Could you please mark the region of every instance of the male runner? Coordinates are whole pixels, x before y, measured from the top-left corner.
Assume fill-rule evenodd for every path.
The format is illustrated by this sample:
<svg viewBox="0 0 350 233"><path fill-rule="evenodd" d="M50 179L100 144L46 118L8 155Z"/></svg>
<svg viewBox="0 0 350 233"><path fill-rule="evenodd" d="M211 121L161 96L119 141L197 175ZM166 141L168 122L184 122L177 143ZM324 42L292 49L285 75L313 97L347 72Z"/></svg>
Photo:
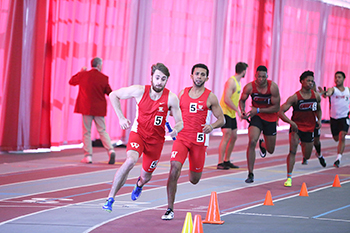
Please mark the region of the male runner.
<svg viewBox="0 0 350 233"><path fill-rule="evenodd" d="M168 111L170 111L175 121L175 126L169 136L176 137L177 133L181 131L183 127L183 123L179 106L179 101L176 95L165 88L167 82L170 75L167 67L161 63L151 66L151 85L135 85L119 89L112 92L109 96L114 109L118 117L121 128L125 130L130 127L131 121L125 117L121 109L120 99L126 99L135 98L137 105L137 115L132 126L127 147L127 156L126 160L118 170L115 175L113 183L107 201L102 208L111 213L115 195L124 184L130 171L134 166L143 153L143 158L141 174L137 181L134 189L131 195L132 200L137 200L141 193L143 185L147 183L151 178L153 172L156 168L164 144L165 124Z"/></svg>
<svg viewBox="0 0 350 233"><path fill-rule="evenodd" d="M349 87L344 87L344 81L346 77L344 72L340 71L336 71L334 80L336 86L328 88L325 93L319 86L319 91L322 92L324 97L330 97L330 123L332 135L334 140L338 142L337 153L337 157L335 163L334 161L334 166L338 168L340 164L342 156L345 146L345 137L347 134L349 127L349 120L348 113L349 115L350 94Z"/></svg>
<svg viewBox="0 0 350 233"><path fill-rule="evenodd" d="M166 212L161 218L164 220L170 220L174 218L174 204L177 187L177 182L180 175L182 167L188 155L190 168L189 175L189 181L193 184L197 184L201 177L206 155L206 151L208 144L208 134L215 128L221 127L225 122L223 113L216 96L210 90L206 89L204 85L207 80L208 82L209 70L205 64L197 64L192 67L191 76L193 83L192 87L187 87L179 93L180 105L183 118L184 126L183 130L178 134L177 138L174 142L171 155L171 167L167 184L168 208ZM210 124L208 119L209 109L217 119L214 123Z"/></svg>
<svg viewBox="0 0 350 233"><path fill-rule="evenodd" d="M259 66L256 71L255 80L247 84L244 88L239 102L239 106L242 114L242 119L250 119L250 122L248 130L248 134L249 140L247 150L248 177L244 182L249 183L254 182L254 176L253 172L255 160L255 148L261 132L263 132L264 138L259 140L260 154L263 159L266 155L266 151L271 154L274 152L276 141L276 128L278 116L278 112L280 107L280 96L278 87L276 83L268 79L267 70L266 66ZM251 96L252 102L252 106L250 111L246 113L245 110L245 103L249 96Z"/></svg>
<svg viewBox="0 0 350 233"><path fill-rule="evenodd" d="M290 142L290 148L286 163L287 163L287 179L284 184L284 186L288 187L292 186L292 173L295 162L295 157L300 139L303 156L307 159L311 158L310 157L313 149L314 131L316 123L316 118L319 129L321 126L321 122L322 112L320 106L320 97L318 93L312 90L314 77L314 73L311 71L304 71L300 77L301 89L287 99L287 100L281 107L279 113L280 119L290 124L290 134L289 138ZM291 107L293 107L293 114L290 120L284 113Z"/></svg>
<svg viewBox="0 0 350 233"><path fill-rule="evenodd" d="M237 139L237 121L236 115L241 119L241 114L238 108L239 99L241 91L241 84L240 80L245 77L246 71L248 64L241 62L237 62L235 69L235 75L230 77L226 82L223 95L220 102L220 106L222 107L225 119L225 124L221 128L223 134L222 139L219 146L219 157L218 162L217 169L222 169L226 170L232 168L239 168L230 161L230 157Z"/></svg>
<svg viewBox="0 0 350 233"><path fill-rule="evenodd" d="M316 151L315 155L316 155L319 160L320 163L322 167L326 167L326 162L323 156L322 157L321 148L321 140L320 142L321 129L318 124L317 121L318 121L316 116L316 123L314 131L314 138L313 145ZM307 165L308 163L308 161L304 156L302 160L302 165ZM313 82L313 86L312 90L315 92L317 91L316 88L315 82Z"/></svg>

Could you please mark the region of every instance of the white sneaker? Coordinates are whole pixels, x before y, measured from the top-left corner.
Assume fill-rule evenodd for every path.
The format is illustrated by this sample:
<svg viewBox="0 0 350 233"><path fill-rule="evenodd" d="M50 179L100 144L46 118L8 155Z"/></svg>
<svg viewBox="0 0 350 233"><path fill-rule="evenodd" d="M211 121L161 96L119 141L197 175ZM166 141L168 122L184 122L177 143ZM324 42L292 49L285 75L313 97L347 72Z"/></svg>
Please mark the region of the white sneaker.
<svg viewBox="0 0 350 233"><path fill-rule="evenodd" d="M166 212L161 218L163 220L172 220L174 217L174 213L172 209L170 208L168 208Z"/></svg>
<svg viewBox="0 0 350 233"><path fill-rule="evenodd" d="M92 163L92 156L90 155L88 155L84 157L81 161L81 163L85 163L90 164Z"/></svg>

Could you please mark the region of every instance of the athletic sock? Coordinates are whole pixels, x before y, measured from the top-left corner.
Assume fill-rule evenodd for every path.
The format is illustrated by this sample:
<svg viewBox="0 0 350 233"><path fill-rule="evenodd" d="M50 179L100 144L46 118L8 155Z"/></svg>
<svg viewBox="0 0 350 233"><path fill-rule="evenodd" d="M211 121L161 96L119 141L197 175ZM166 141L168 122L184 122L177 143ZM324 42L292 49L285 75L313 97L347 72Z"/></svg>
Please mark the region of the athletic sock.
<svg viewBox="0 0 350 233"><path fill-rule="evenodd" d="M292 178L292 173L287 173L287 178Z"/></svg>
<svg viewBox="0 0 350 233"><path fill-rule="evenodd" d="M339 154L338 153L337 157L336 161L337 160L341 161L342 156L343 155Z"/></svg>
<svg viewBox="0 0 350 233"><path fill-rule="evenodd" d="M321 144L317 145L314 145L315 148L317 153L318 158L322 157L321 152Z"/></svg>

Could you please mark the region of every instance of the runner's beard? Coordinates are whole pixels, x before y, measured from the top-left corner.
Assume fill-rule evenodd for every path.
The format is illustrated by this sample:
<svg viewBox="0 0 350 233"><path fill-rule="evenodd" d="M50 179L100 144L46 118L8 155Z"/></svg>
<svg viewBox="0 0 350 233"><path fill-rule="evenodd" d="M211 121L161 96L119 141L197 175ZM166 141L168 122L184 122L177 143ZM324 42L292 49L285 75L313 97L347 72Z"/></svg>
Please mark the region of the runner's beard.
<svg viewBox="0 0 350 233"><path fill-rule="evenodd" d="M205 82L204 81L199 83L198 83L194 81L192 82L194 83L196 87L202 87L203 86Z"/></svg>
<svg viewBox="0 0 350 233"><path fill-rule="evenodd" d="M162 87L157 86L159 87L155 86L152 82L152 88L155 92L159 93L163 91L165 87L166 86L160 86Z"/></svg>

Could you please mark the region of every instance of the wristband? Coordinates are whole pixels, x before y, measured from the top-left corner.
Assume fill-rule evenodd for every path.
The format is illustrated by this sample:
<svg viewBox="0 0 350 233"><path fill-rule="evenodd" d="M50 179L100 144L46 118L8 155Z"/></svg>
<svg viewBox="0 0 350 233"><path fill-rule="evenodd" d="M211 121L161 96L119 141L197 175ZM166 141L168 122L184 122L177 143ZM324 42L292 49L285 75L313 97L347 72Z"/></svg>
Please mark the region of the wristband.
<svg viewBox="0 0 350 233"><path fill-rule="evenodd" d="M257 113L261 112L260 111L260 108L257 108Z"/></svg>
<svg viewBox="0 0 350 233"><path fill-rule="evenodd" d="M214 129L210 123L209 125L212 129L213 130Z"/></svg>

